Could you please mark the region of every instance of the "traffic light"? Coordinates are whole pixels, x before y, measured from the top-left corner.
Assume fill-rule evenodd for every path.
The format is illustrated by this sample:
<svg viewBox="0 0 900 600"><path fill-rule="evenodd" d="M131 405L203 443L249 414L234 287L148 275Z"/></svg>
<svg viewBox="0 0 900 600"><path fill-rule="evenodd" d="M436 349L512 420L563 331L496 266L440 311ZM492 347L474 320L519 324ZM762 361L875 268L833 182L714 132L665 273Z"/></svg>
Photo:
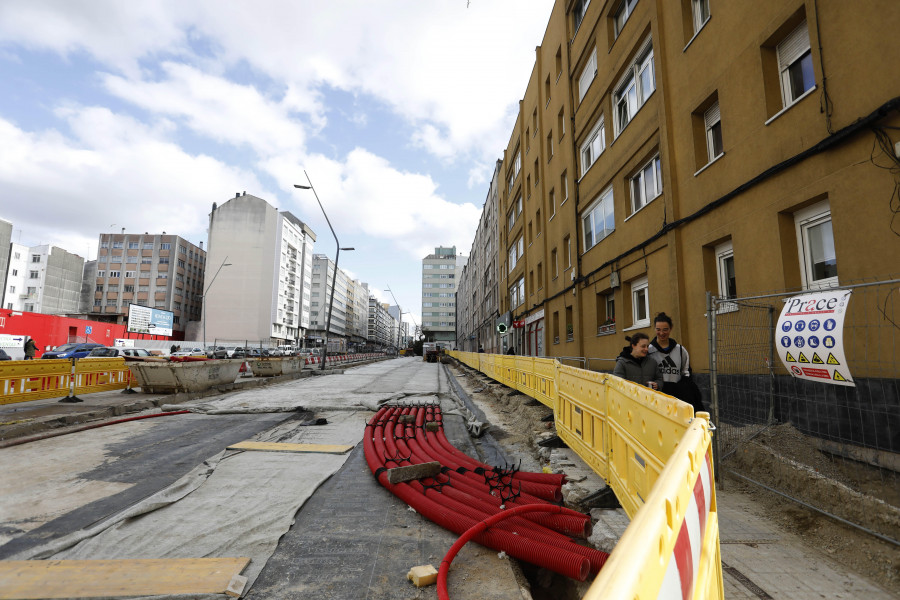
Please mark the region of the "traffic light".
<svg viewBox="0 0 900 600"><path fill-rule="evenodd" d="M497 324L496 328L498 333L502 335L507 333L508 328L506 324L502 322L501 322Z"/></svg>

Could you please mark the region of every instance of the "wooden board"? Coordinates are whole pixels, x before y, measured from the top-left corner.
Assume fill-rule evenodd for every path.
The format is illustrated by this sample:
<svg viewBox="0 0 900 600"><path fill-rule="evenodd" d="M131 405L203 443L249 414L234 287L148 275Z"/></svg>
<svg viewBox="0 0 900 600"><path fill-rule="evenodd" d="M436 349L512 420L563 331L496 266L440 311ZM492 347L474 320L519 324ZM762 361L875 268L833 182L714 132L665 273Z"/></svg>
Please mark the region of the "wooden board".
<svg viewBox="0 0 900 600"><path fill-rule="evenodd" d="M224 594L233 577L241 572L250 562L250 557L233 558L87 560L54 560L0 561L0 599L86 598L178 594Z"/></svg>
<svg viewBox="0 0 900 600"><path fill-rule="evenodd" d="M261 442L254 442L246 441L228 446L228 450L241 450L283 452L318 453L343 454L353 449L352 445L301 444L287 443Z"/></svg>

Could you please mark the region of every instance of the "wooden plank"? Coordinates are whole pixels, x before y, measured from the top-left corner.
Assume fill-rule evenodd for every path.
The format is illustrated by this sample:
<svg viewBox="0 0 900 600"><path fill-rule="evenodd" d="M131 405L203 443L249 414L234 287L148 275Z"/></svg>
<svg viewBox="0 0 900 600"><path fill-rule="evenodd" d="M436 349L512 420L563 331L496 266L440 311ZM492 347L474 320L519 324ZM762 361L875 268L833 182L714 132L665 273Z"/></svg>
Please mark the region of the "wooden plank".
<svg viewBox="0 0 900 600"><path fill-rule="evenodd" d="M228 446L228 450L240 450L282 452L318 453L343 454L353 449L352 445L303 444L288 443L258 442L246 441Z"/></svg>
<svg viewBox="0 0 900 600"><path fill-rule="evenodd" d="M77 560L0 561L0 599L37 599L111 597L174 594L224 594L233 577L241 572L250 562L250 557L229 558Z"/></svg>

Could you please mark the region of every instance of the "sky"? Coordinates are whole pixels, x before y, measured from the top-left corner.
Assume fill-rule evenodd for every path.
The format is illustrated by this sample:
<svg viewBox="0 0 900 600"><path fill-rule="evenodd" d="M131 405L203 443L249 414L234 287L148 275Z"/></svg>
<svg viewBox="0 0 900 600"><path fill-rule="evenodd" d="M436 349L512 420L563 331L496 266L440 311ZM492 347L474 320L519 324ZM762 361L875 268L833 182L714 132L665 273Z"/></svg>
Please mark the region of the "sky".
<svg viewBox="0 0 900 600"><path fill-rule="evenodd" d="M53 244L94 260L100 233L169 233L206 246L209 209L245 191L297 216L317 233L315 252L334 258L336 244L312 192L293 188L311 181L343 247L339 266L354 278L368 283L374 296L394 304L388 289L421 326L421 260L438 246L456 246L458 252L469 254L495 163L507 145L552 7L552 0L156 0L149 2L110 0L3 0L0 4L0 179L3 190L0 217L13 223L13 242L29 245Z"/></svg>

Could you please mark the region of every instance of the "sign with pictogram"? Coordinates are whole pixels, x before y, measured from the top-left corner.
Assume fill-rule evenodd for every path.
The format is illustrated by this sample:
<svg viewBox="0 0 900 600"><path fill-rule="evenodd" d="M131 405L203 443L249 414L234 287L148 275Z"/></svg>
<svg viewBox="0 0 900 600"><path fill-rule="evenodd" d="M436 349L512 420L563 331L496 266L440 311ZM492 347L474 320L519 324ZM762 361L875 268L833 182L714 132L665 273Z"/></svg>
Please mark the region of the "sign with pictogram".
<svg viewBox="0 0 900 600"><path fill-rule="evenodd" d="M849 290L811 293L787 299L777 324L778 339L777 346L779 355L784 365L793 376L797 378L848 386L855 386L849 372L843 346L843 325L851 294ZM817 366L799 366L795 363L810 364Z"/></svg>

